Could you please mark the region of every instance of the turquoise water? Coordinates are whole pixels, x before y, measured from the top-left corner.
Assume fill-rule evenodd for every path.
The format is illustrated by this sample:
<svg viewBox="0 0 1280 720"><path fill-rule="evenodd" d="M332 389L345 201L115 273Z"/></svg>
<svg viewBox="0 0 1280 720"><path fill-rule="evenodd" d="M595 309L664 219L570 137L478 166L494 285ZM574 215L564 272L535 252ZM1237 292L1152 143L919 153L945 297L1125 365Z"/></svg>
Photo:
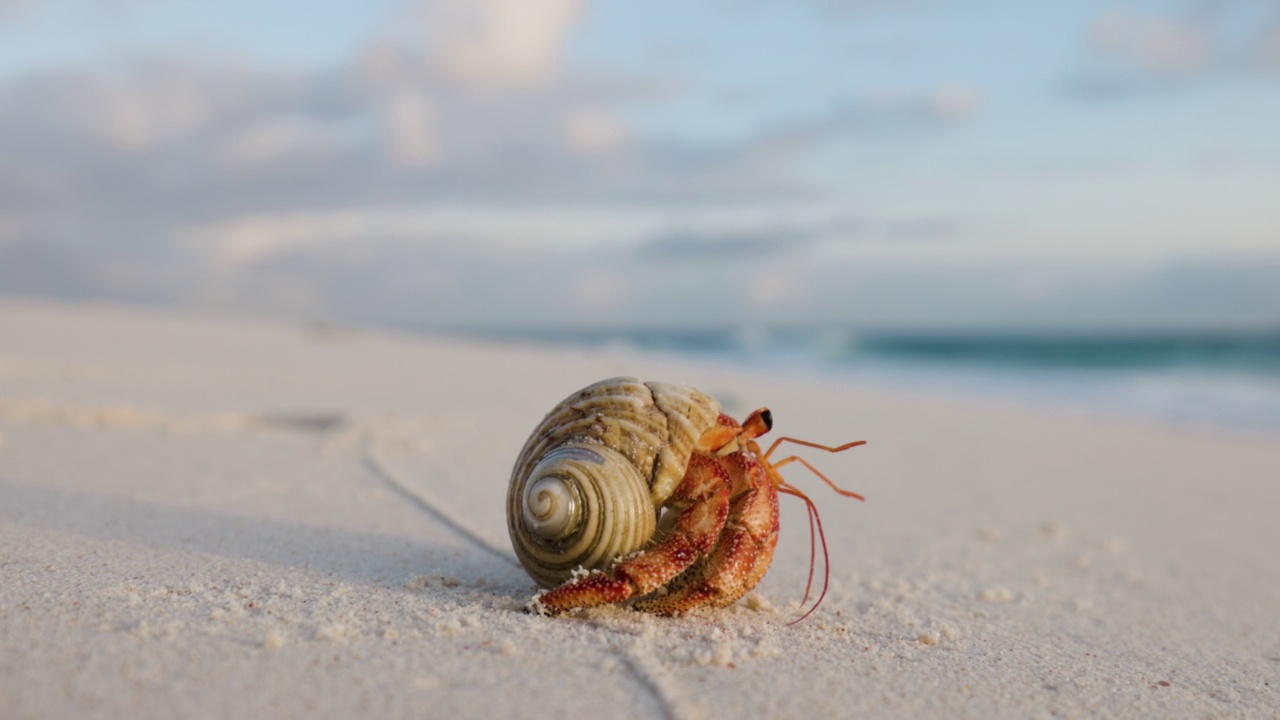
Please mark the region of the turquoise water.
<svg viewBox="0 0 1280 720"><path fill-rule="evenodd" d="M1096 333L858 332L836 329L720 329L700 330L625 330L611 329L503 332L496 335L550 343L594 347L620 346L765 368L784 373L814 375L900 389L946 392L1036 404L1080 408L1187 423L1280 430L1280 331L1222 333Z"/></svg>

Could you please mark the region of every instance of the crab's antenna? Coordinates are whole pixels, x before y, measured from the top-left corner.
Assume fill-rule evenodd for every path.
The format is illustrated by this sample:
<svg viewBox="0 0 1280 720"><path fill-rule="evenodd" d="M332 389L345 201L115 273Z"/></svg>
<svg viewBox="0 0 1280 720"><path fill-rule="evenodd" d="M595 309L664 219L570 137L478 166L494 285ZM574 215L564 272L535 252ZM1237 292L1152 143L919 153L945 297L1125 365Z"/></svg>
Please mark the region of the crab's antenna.
<svg viewBox="0 0 1280 720"><path fill-rule="evenodd" d="M816 507L809 498L792 486L786 484L779 492L800 497L806 501L806 507L810 530L811 547L810 552L810 564L804 597L801 602L801 607L805 604L811 593L816 555L816 540L815 523Z"/></svg>
<svg viewBox="0 0 1280 720"><path fill-rule="evenodd" d="M809 517L811 546L809 574L801 607L803 607L811 595L816 557L816 540L821 542L823 553L823 587L812 607L787 625L802 621L815 611L825 597L829 586L830 574L829 553L819 512L814 502L799 489L782 479L777 469L797 461L821 479L838 494L860 500L866 500L860 494L841 488L806 460L796 455L789 456L776 462L769 461L771 456L783 441L834 453L843 451L867 443L861 440L833 447L785 436L776 439L762 456L779 492L797 497L804 500ZM768 413L763 409L756 414ZM767 415L765 420L772 420ZM815 538L814 527L817 531Z"/></svg>
<svg viewBox="0 0 1280 720"><path fill-rule="evenodd" d="M815 611L825 597L829 584L830 571L828 550L820 516L814 503L808 496L790 484L784 483L779 488L780 492L801 498L806 504L810 512L811 523L816 523L818 537L822 545L824 560L824 570L823 587L813 606L799 617L786 624L793 625L802 621ZM809 585L812 581L813 566L816 556L811 554L810 580ZM809 587L807 587L805 597L801 604L802 608L809 595ZM811 536L811 550L812 548L812 534Z"/></svg>
<svg viewBox="0 0 1280 720"><path fill-rule="evenodd" d="M806 506L809 524L811 545L810 552L810 565L806 585L806 590L801 602L801 608L806 603L811 591L816 557L816 540L815 523L816 507L812 504L807 504Z"/></svg>

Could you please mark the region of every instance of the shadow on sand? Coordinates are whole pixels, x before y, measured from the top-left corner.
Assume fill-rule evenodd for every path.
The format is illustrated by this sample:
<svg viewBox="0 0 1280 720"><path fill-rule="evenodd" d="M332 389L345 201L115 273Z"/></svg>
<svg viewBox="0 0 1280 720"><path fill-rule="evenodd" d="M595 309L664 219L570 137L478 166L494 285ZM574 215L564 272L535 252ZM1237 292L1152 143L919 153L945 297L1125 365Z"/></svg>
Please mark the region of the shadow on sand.
<svg viewBox="0 0 1280 720"><path fill-rule="evenodd" d="M480 548L467 548L383 534L312 525L288 520L248 516L96 493L77 489L44 487L0 478L0 522L14 523L34 529L66 533L90 539L212 555L229 559L247 560L329 575L347 582L385 587L402 586L406 579L425 575L442 574L458 578L464 585L483 586L514 596L528 595L531 585L521 571Z"/></svg>

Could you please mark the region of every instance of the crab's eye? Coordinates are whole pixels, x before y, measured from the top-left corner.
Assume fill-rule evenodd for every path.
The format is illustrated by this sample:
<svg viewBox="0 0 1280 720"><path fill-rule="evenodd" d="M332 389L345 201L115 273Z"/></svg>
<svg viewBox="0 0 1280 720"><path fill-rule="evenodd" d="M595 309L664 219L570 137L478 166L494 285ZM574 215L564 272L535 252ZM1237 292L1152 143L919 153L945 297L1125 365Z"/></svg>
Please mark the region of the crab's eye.
<svg viewBox="0 0 1280 720"><path fill-rule="evenodd" d="M766 430L771 430L773 422L772 417L772 412L766 408L760 412L760 417L765 426Z"/></svg>

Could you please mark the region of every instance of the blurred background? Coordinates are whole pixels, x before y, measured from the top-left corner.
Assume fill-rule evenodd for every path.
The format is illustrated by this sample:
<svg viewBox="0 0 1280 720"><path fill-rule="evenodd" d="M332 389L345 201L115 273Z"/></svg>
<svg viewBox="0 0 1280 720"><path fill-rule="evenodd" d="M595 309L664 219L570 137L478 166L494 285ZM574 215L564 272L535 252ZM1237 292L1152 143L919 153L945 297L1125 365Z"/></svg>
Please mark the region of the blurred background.
<svg viewBox="0 0 1280 720"><path fill-rule="evenodd" d="M0 293L265 312L317 319L599 345L619 343L915 387L924 385L1093 404L1213 422L1280 427L1280 0L1121 0L1027 3L1010 0L723 0L632 3L615 0L371 0L363 3L290 0L0 0Z"/></svg>

